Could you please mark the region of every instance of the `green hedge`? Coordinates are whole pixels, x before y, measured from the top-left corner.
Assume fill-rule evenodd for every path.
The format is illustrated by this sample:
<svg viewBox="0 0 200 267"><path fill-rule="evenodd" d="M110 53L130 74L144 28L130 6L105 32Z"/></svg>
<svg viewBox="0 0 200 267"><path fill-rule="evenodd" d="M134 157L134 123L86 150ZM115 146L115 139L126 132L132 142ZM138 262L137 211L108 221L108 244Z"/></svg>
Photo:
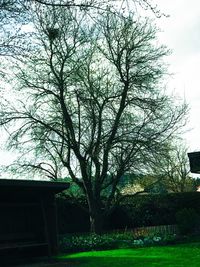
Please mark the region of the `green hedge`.
<svg viewBox="0 0 200 267"><path fill-rule="evenodd" d="M200 199L200 193L196 192L189 192L185 193L156 194L141 195L135 196L127 196L119 206L115 210L109 217L105 223L104 228L105 231L110 230L130 228L146 226L175 224L177 223L176 216L177 212L178 212L184 208L189 209L194 209L199 215ZM57 202L59 229L60 234L78 232L89 232L89 217L87 212L80 208L77 204L72 202L68 199L69 200L58 199ZM84 204L85 208L87 208L85 202Z"/></svg>
<svg viewBox="0 0 200 267"><path fill-rule="evenodd" d="M143 226L160 225L175 224L177 223L176 218L176 213L184 208L188 209L192 208L199 214L200 200L200 193L196 192L186 192L184 193L157 194L141 195L136 197L130 196L126 198L120 206L120 208L126 212L128 216L132 223L132 226L138 227Z"/></svg>
<svg viewBox="0 0 200 267"><path fill-rule="evenodd" d="M69 199L58 198L57 200L56 198L57 206L58 230L59 234L73 233L78 232L89 232L90 227L89 222L89 218L88 213L77 204ZM87 209L86 205L84 203L83 206Z"/></svg>

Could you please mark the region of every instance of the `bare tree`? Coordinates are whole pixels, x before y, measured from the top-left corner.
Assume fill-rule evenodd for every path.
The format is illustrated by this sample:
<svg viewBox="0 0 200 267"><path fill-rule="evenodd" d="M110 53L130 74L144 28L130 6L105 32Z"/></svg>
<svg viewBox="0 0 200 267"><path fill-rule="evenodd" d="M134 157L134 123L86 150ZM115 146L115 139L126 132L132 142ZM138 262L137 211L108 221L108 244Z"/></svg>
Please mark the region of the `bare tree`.
<svg viewBox="0 0 200 267"><path fill-rule="evenodd" d="M144 10L149 10L157 17L165 16L165 14L160 11L157 5L154 4L153 0L117 0L119 1L111 0L69 0L2 0L0 3L0 56L7 56L25 53L22 45L20 41L24 39L24 35L28 35L27 31L24 33L23 26L31 23L31 18L29 15L29 11L34 5L38 5L42 8L48 6L55 8L57 7L61 7L65 9L75 9L82 13L89 13L93 10L95 12L105 13L109 12L115 14L123 14L126 12L138 12L138 7L140 7Z"/></svg>
<svg viewBox="0 0 200 267"><path fill-rule="evenodd" d="M19 149L21 156L17 163L15 171L41 175L41 172L49 178L54 179L69 175L74 183L78 185L85 195L87 200L91 224L91 231L100 232L104 219L120 199L121 195L118 189L118 185L123 174L144 166L143 155L151 154L157 151L165 140L181 127L187 109L185 105L177 106L170 97L163 93L161 80L166 72L162 59L169 51L163 46L158 45L156 39L156 28L147 20L138 22L132 14L125 16L117 16L109 12L103 14L81 13L77 10L65 9L61 7L41 7L36 5L33 13L35 26L27 46L28 53L26 57L18 56L9 61L8 65L13 71L13 90L17 89L16 103L12 103L7 100L1 100L0 125L8 129L13 126L9 140L9 147Z"/></svg>
<svg viewBox="0 0 200 267"><path fill-rule="evenodd" d="M55 1L57 0L34 0L31 2L34 2L47 6L61 7L72 8L77 7L84 10L91 9L95 9L105 11L106 9L106 12L109 6L110 11L113 7L114 9L111 11L115 12L116 10L116 6L121 9L125 8L125 6L129 8L134 5L135 6L141 6L143 9L150 10L158 17L165 15L165 14L161 12L156 4L154 4L154 1L150 0L117 0L119 1L113 0L86 0L78 1L74 0L72 1L66 0L60 1L62 0Z"/></svg>
<svg viewBox="0 0 200 267"><path fill-rule="evenodd" d="M187 152L188 150L186 146L181 142L175 142L174 144L170 145L169 146L167 150L166 149L164 154L163 152L158 159L157 157L156 159L153 163L153 169L155 174L159 177L160 177L160 181L165 187L169 192L182 192L193 191L194 189L194 180L190 175L189 160L188 162Z"/></svg>

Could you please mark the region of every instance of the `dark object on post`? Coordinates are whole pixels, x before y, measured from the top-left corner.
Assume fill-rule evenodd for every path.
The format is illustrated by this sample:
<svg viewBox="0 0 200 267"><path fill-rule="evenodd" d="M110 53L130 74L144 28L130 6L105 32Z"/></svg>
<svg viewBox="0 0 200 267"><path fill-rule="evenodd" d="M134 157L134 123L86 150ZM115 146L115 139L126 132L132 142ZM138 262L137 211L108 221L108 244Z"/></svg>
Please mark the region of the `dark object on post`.
<svg viewBox="0 0 200 267"><path fill-rule="evenodd" d="M55 201L55 195L69 187L69 183L47 182L43 181L17 180L0 179L0 257L4 257L13 253L17 256L20 255L26 255L35 256L39 254L43 256L48 255L56 254L58 249L57 232L57 221Z"/></svg>
<svg viewBox="0 0 200 267"><path fill-rule="evenodd" d="M200 171L200 152L191 152L193 153L188 153L189 160L190 164L190 171L193 173L198 173L199 175Z"/></svg>

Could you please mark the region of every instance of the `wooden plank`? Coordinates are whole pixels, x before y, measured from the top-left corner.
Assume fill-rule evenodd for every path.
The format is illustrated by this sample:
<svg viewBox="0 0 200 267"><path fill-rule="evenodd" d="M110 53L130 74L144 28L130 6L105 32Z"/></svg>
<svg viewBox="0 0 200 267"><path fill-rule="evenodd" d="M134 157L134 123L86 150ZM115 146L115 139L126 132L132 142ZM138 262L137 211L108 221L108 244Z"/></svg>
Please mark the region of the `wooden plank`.
<svg viewBox="0 0 200 267"><path fill-rule="evenodd" d="M0 208L5 207L33 207L41 205L37 202L32 202L28 203L22 202L1 202L0 204Z"/></svg>
<svg viewBox="0 0 200 267"><path fill-rule="evenodd" d="M25 243L20 243L4 244L0 244L0 250L7 249L23 248L34 247L41 247L48 246L48 244L46 243L29 243L23 242Z"/></svg>
<svg viewBox="0 0 200 267"><path fill-rule="evenodd" d="M0 242L3 241L11 241L16 242L18 240L33 240L35 239L35 235L36 234L27 232L25 233L9 233L1 234L0 237Z"/></svg>

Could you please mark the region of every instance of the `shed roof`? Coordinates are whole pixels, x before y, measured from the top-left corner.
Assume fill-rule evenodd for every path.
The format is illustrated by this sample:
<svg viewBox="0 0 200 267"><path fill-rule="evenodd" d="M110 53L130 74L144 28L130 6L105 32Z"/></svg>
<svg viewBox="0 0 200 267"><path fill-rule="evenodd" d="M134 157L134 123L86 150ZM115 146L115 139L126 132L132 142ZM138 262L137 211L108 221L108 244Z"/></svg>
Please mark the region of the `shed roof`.
<svg viewBox="0 0 200 267"><path fill-rule="evenodd" d="M0 179L0 191L4 190L19 191L23 190L24 191L33 191L48 192L56 194L60 192L69 188L70 184L65 182L61 182L43 181L34 180L6 179Z"/></svg>

